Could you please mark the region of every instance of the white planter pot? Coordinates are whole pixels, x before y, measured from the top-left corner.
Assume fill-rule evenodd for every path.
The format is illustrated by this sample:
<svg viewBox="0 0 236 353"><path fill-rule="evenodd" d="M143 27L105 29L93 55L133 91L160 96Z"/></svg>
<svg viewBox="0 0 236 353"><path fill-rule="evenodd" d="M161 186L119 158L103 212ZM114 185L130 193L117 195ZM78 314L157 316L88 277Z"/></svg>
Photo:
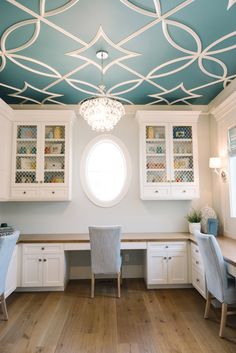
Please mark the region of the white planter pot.
<svg viewBox="0 0 236 353"><path fill-rule="evenodd" d="M200 231L201 229L201 223L189 223L189 231L191 234L195 234L193 233L197 230Z"/></svg>

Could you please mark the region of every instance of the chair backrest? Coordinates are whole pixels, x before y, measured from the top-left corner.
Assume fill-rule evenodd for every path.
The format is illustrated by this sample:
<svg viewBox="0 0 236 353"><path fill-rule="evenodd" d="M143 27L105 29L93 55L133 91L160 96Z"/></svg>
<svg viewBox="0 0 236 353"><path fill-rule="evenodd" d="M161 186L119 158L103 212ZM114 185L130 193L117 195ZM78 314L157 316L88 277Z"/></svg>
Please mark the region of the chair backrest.
<svg viewBox="0 0 236 353"><path fill-rule="evenodd" d="M0 295L4 293L5 291L5 286L7 273L10 261L17 241L19 236L19 231L15 231L12 235L1 236L0 239Z"/></svg>
<svg viewBox="0 0 236 353"><path fill-rule="evenodd" d="M121 226L115 226L97 227L93 226L89 227L89 231L91 250L91 261L92 273L97 274L114 274L120 272L121 261L120 256L120 246L121 230Z"/></svg>
<svg viewBox="0 0 236 353"><path fill-rule="evenodd" d="M218 243L214 236L209 234L203 234L196 230L195 234L199 247L200 253L202 257L206 276L207 288L209 292L217 298L220 302L224 302L224 293L228 286L226 264L223 257Z"/></svg>

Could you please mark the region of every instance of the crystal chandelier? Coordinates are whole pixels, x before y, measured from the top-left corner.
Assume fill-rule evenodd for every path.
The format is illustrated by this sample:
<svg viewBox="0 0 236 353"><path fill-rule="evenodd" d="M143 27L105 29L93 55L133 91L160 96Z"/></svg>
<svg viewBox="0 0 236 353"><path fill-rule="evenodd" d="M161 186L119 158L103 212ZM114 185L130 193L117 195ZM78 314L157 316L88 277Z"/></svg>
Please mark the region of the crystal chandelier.
<svg viewBox="0 0 236 353"><path fill-rule="evenodd" d="M101 83L98 87L99 89L100 96L94 97L89 98L81 102L80 109L80 114L87 122L91 126L93 130L100 131L109 131L113 129L120 119L125 113L123 105L117 100L106 95L105 87L103 83L103 60L108 57L108 53L105 51L98 51L96 54L97 58L101 59Z"/></svg>

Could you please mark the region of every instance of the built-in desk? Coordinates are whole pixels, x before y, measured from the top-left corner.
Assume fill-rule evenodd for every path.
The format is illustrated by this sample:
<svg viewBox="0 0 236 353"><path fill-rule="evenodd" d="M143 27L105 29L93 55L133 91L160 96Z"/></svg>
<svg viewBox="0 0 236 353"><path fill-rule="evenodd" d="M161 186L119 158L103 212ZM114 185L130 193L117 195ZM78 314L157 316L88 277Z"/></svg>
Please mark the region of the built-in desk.
<svg viewBox="0 0 236 353"><path fill-rule="evenodd" d="M148 288L155 288L162 285L178 286L192 284L189 258L190 254L188 250L190 242L196 243L194 237L188 233L123 233L121 241L121 250L134 250L139 249L144 250L145 258L145 267L144 275ZM22 264L24 261L23 273L30 272L25 277L33 278L33 280L23 282L31 284L28 286L23 284L24 287L33 287L35 282L35 287L39 286L41 279L34 280L34 273L40 273L38 266L44 266L42 270L47 266L47 272L52 278L58 267L57 263L62 264L61 268L69 270L63 257L71 251L90 250L89 234L51 234L45 235L33 234L31 235L21 235L18 243L23 245L22 260ZM228 264L228 269L231 274L236 277L236 240L225 237L217 237L218 241L224 257ZM63 276L61 276L61 271L58 271L58 283L63 283ZM52 288L59 285L52 281ZM49 280L44 280L44 286L47 281L49 287Z"/></svg>

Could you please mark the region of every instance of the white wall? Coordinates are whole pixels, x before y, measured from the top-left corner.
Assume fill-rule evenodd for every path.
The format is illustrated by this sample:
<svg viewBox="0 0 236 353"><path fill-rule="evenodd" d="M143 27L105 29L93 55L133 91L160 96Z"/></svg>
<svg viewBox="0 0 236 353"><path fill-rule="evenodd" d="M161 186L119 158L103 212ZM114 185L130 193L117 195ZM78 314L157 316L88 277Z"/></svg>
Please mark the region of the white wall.
<svg viewBox="0 0 236 353"><path fill-rule="evenodd" d="M79 173L81 155L86 144L97 135L87 125L81 118L76 120L73 129L73 197L71 202L14 202L0 203L0 221L8 223L21 231L21 233L35 234L60 233L76 233L87 232L88 226L92 224L100 225L105 224L122 224L124 232L174 232L187 231L187 223L185 217L191 205L200 206L211 205L211 175L208 165L208 161L210 154L210 138L209 119L207 115L202 115L199 120L198 129L200 185L201 198L192 203L189 201L142 201L139 197L139 158L138 153L139 149L138 124L132 115L123 118L112 133L121 139L126 145L130 153L132 164L132 180L129 191L123 200L116 206L109 208L101 208L91 203L85 195L81 187Z"/></svg>
<svg viewBox="0 0 236 353"><path fill-rule="evenodd" d="M227 109L224 110L225 113L221 116L216 113L216 119L212 115L211 122L211 130L215 136L212 140L212 150L215 156L220 156L222 160L224 170L226 170L227 174L229 173L228 166L227 138L229 128L236 125L236 106L234 101L234 106L227 111ZM229 177L225 183L215 173L213 176L212 191L213 189L213 202L214 206L218 211L222 224L221 222L222 233L228 236L236 239L236 218L230 217L230 210L229 187Z"/></svg>

